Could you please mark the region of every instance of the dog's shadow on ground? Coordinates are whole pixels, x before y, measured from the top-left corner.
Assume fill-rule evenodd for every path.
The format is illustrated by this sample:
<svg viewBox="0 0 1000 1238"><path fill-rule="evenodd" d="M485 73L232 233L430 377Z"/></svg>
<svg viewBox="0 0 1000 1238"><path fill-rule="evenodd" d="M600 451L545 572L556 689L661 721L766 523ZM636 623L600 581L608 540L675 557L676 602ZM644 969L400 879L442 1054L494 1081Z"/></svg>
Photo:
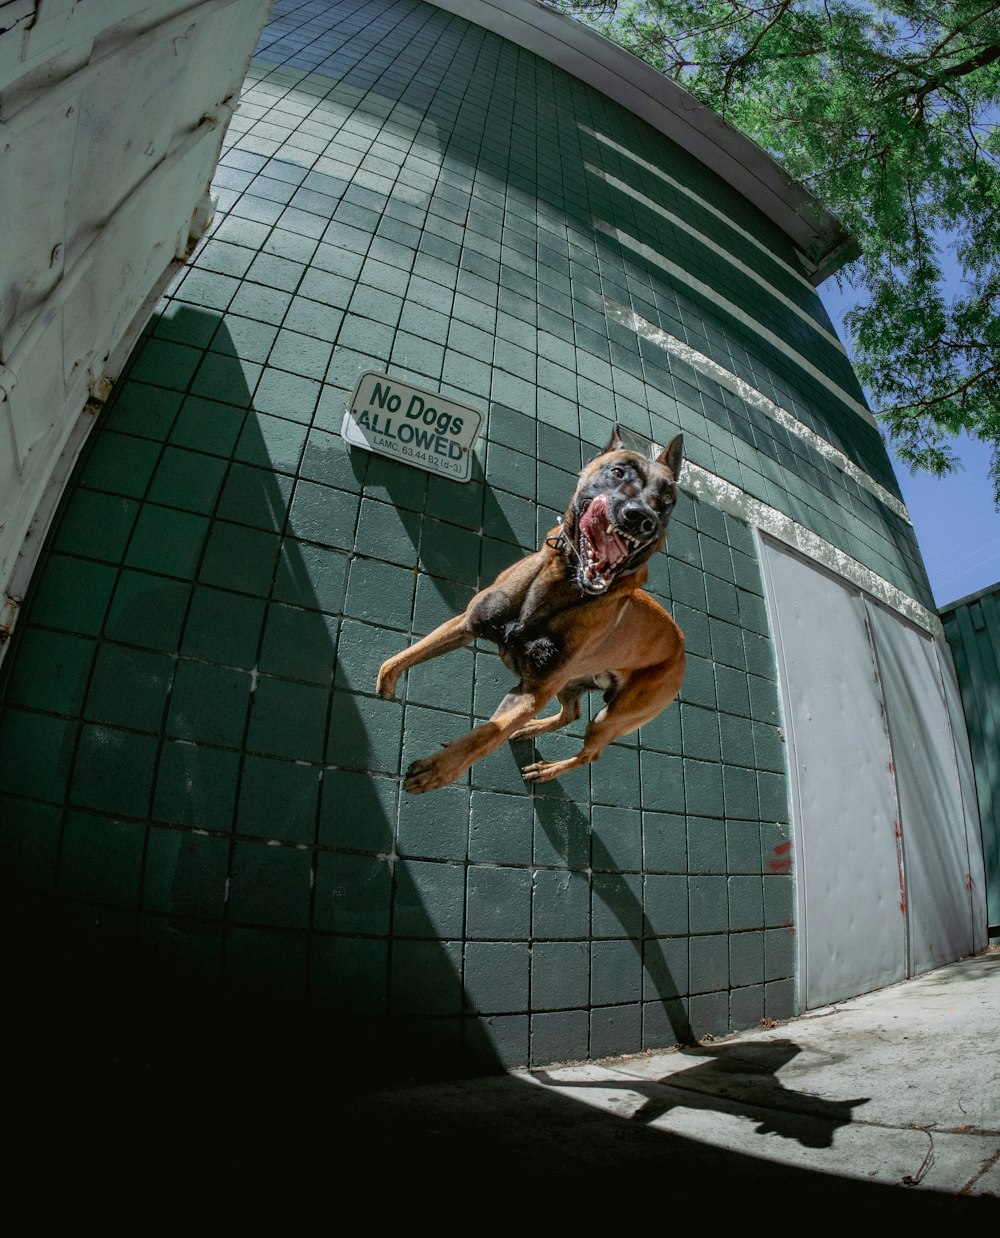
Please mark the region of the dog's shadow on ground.
<svg viewBox="0 0 1000 1238"><path fill-rule="evenodd" d="M865 1096L835 1102L786 1087L777 1073L803 1051L792 1039L780 1038L753 1044L681 1046L679 1053L685 1058L704 1059L700 1064L652 1078L622 1074L620 1085L623 1091L645 1098L630 1115L630 1121L648 1126L677 1109L709 1111L746 1118L756 1122L755 1133L793 1139L807 1148L831 1148L835 1131L853 1122L855 1109L869 1101ZM547 1086L568 1086L575 1092L592 1086L607 1091L616 1085L605 1076L596 1081L561 1079L543 1071L535 1073Z"/></svg>

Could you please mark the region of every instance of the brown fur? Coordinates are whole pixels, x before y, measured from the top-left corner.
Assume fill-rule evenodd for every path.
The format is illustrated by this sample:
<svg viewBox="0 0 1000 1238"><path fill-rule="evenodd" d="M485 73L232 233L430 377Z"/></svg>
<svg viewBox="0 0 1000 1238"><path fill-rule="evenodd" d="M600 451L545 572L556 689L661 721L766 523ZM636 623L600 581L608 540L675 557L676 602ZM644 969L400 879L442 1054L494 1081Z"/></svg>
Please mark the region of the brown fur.
<svg viewBox="0 0 1000 1238"><path fill-rule="evenodd" d="M381 666L375 688L382 698L392 699L399 676L412 666L483 637L497 642L504 663L521 676L518 685L504 698L491 718L431 757L411 763L404 781L405 789L416 794L446 786L507 739L529 739L579 719L581 694L595 688L603 691L606 703L587 727L580 753L568 759L530 764L522 772L528 782L545 782L597 759L608 744L651 720L678 695L684 672L684 640L676 622L641 587L648 575L646 560L663 545L681 459L682 441L679 435L654 462L623 449L617 428L606 450L584 467L559 529L554 529L540 549L503 571L489 587L476 595L466 610ZM580 517L594 494L606 494L623 521L633 520L636 528L654 526L650 539L629 555L604 591L592 594L582 582ZM537 714L555 697L561 706L555 715L538 719Z"/></svg>

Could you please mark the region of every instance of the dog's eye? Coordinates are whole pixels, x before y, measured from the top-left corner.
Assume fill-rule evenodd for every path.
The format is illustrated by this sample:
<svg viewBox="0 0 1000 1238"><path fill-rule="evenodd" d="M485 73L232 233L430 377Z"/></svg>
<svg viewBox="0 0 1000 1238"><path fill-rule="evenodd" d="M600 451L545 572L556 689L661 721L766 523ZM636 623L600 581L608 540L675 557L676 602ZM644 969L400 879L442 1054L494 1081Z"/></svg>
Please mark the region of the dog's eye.
<svg viewBox="0 0 1000 1238"><path fill-rule="evenodd" d="M625 476L625 470L619 466L613 466L610 471L612 477L619 480Z"/></svg>

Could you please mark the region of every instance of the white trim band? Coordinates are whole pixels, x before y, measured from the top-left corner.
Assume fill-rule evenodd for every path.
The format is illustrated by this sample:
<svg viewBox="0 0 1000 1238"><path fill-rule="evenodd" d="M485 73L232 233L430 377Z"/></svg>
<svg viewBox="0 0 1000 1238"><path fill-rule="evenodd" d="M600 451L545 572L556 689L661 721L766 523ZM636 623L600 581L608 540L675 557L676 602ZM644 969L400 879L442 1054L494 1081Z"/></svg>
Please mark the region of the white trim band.
<svg viewBox="0 0 1000 1238"><path fill-rule="evenodd" d="M905 504L861 469L842 452L768 397L721 365L619 303L605 298L605 308L607 317L682 360L763 413L807 444L901 518L912 524Z"/></svg>
<svg viewBox="0 0 1000 1238"><path fill-rule="evenodd" d="M753 498L732 484L689 461L685 461L679 482L684 491L746 522L832 571L936 638L943 635L943 626L938 616L881 576L829 542L776 509Z"/></svg>
<svg viewBox="0 0 1000 1238"><path fill-rule="evenodd" d="M622 248L632 250L648 262L660 268L681 285L697 292L773 346L778 353L785 356L829 391L848 408L874 427L876 422L869 409L817 367L785 339L775 334L723 295L715 288L696 279L687 271L641 241L606 221L595 217L591 222L594 229L616 241Z"/></svg>

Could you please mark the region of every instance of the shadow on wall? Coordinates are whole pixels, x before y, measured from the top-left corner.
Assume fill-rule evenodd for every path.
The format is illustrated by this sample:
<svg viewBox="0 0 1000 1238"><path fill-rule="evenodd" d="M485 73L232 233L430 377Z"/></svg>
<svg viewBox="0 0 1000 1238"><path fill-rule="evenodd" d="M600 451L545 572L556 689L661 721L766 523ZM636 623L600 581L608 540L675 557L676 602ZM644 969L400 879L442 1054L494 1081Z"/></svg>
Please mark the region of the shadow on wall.
<svg viewBox="0 0 1000 1238"><path fill-rule="evenodd" d="M5 818L5 907L10 959L31 1025L143 1042L219 1019L224 1027L280 1028L291 1014L349 1051L382 1043L403 1075L497 1070L510 1059L497 995L465 986L461 915L447 926L424 902L423 874L466 880L466 843L437 865L425 835L449 829L448 793L408 802L397 826L398 768L463 725L456 713L415 709L426 724L403 738L403 705L373 698L380 659L466 604L476 581L463 585L454 544L432 536L426 474L345 449L338 436L254 409L241 361L250 341L217 316L182 306L152 323L68 488L5 667L6 693L0 724L0 786ZM592 950L596 991L574 996L583 1052L602 1053L600 1026L588 1029L590 1005L607 1005L606 1052L616 1045L616 1007L643 997L662 1010L665 1042L695 1040L668 960L643 912L642 876L623 873L566 789L554 783L535 798L521 785L517 795L536 815L554 867L505 871L547 885L535 907L549 907L552 935L577 938L540 947L550 971L559 972L566 950ZM441 701L448 682L466 684L466 722L491 712L510 677L490 648L476 653L477 684L443 660L444 680L407 685L407 704ZM394 504L410 544L388 564L356 553L358 505L371 466L371 486ZM515 530L480 474L451 504L483 502L464 522L489 527L484 570L535 546L533 527ZM590 865L601 934L616 939L590 944ZM564 1058L564 1039L547 1048L540 1030L533 1061ZM459 533L480 562L482 527ZM500 901L486 871L474 894ZM585 718L570 736L547 741L577 745ZM491 943L472 943L489 969ZM579 913L567 930L565 893ZM397 608L390 585L409 582ZM528 960L528 931L514 948Z"/></svg>

